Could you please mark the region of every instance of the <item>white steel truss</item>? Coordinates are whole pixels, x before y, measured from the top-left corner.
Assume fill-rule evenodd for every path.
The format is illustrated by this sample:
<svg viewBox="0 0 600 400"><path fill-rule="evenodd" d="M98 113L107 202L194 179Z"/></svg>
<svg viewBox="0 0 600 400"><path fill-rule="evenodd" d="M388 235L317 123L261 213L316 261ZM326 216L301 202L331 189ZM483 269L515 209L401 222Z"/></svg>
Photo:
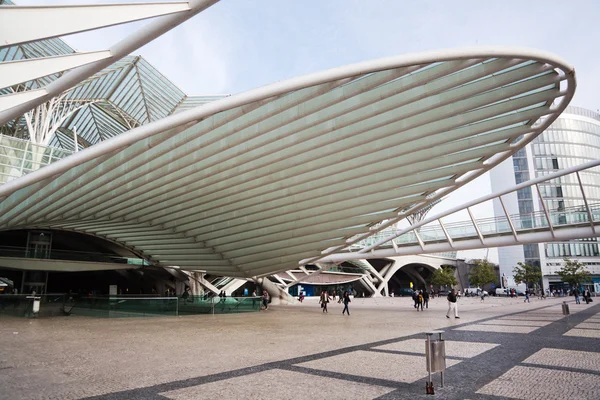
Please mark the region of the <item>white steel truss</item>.
<svg viewBox="0 0 600 400"><path fill-rule="evenodd" d="M67 229L104 237L140 252L157 265L173 265L214 274L244 277L264 276L289 269L304 259L311 263L369 236L424 207L489 170L527 144L553 122L571 100L576 86L573 67L552 54L516 48L478 48L413 54L351 65L284 81L216 101L143 125L0 186L0 229L38 228Z"/></svg>
<svg viewBox="0 0 600 400"><path fill-rule="evenodd" d="M58 6L28 6L0 5L0 48L66 35L149 18L156 19L103 52L86 54L82 53L72 56L59 57L55 60L45 59L32 59L19 61L17 65L11 62L0 63L0 76L12 76L4 82L17 82L34 77L40 77L71 69L66 73L42 88L0 96L0 126L63 92L110 65L216 3L219 0L191 0L187 2L175 2ZM10 73L16 68L22 68L23 74L14 75ZM33 73L26 70L33 69Z"/></svg>
<svg viewBox="0 0 600 400"><path fill-rule="evenodd" d="M339 262L356 259L380 258L483 248L520 245L530 243L538 243L600 237L600 204L589 204L581 181L581 173L587 171L600 172L600 159L583 164L524 182L504 191L479 198L440 214L429 217L420 222L403 229L383 231L346 250L350 252L333 254L323 258L321 262ZM541 202L542 211L528 214L509 215L503 201L502 197L527 187L535 187L539 194L540 186L566 176L574 175L581 193L583 205L559 210L548 210L545 204ZM498 200L505 213L504 217L479 220L473 218L470 208L492 200ZM470 220L465 222L444 223L442 219L465 210L469 213Z"/></svg>

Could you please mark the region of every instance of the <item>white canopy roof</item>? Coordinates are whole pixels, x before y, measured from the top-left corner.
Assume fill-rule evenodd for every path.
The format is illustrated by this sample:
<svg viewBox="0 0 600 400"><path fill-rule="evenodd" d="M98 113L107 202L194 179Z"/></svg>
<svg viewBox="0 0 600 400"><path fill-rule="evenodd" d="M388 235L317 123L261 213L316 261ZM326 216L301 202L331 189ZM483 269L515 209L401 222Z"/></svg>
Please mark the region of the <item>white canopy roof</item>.
<svg viewBox="0 0 600 400"><path fill-rule="evenodd" d="M252 277L294 268L301 259L315 259L361 238L383 220L397 220L475 178L523 147L555 119L572 98L576 83L572 66L551 54L516 48L481 48L406 55L348 66L280 82L191 109L135 129L91 147L0 187L0 229L35 228L66 229L103 237L126 246L162 266L174 265L221 275Z"/></svg>

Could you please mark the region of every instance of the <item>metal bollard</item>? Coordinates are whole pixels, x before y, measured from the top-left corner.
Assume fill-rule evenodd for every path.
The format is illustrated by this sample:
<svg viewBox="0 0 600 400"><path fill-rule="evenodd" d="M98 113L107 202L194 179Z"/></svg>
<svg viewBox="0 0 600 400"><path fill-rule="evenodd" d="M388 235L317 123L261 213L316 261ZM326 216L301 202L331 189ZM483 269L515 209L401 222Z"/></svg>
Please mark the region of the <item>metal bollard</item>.
<svg viewBox="0 0 600 400"><path fill-rule="evenodd" d="M432 380L431 376L432 372L440 372L441 378L441 387L444 387L444 372L446 368L445 342L442 338L443 331L426 332L426 341L425 343L426 347L425 351L426 359L426 369L428 373L427 392L429 394L434 394ZM434 334L439 334L438 339L431 339Z"/></svg>
<svg viewBox="0 0 600 400"><path fill-rule="evenodd" d="M570 315L569 305L568 305L565 300L562 305L562 314L565 315Z"/></svg>

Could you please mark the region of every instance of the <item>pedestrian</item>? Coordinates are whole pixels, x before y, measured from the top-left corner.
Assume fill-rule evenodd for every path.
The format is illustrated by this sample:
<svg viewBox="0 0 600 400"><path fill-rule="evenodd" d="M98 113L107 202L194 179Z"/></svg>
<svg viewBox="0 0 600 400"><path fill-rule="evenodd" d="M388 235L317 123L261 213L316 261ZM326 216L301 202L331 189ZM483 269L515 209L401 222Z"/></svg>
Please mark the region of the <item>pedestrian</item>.
<svg viewBox="0 0 600 400"><path fill-rule="evenodd" d="M456 290L452 289L450 293L449 293L447 297L448 305L448 310L446 316L448 318L450 318L450 314L453 309L456 320L460 318L458 315L457 301Z"/></svg>
<svg viewBox="0 0 600 400"><path fill-rule="evenodd" d="M348 306L351 301L349 294L346 290L343 295L343 299L344 307L342 314L343 314L343 316L346 311L349 317L349 314L350 316Z"/></svg>
<svg viewBox="0 0 600 400"><path fill-rule="evenodd" d="M336 292L334 289L332 292L332 298L334 302L336 299Z"/></svg>
<svg viewBox="0 0 600 400"><path fill-rule="evenodd" d="M183 294L182 295L182 299L184 300L184 304L187 304L187 301L190 295L189 294L189 287L186 287Z"/></svg>
<svg viewBox="0 0 600 400"><path fill-rule="evenodd" d="M416 302L417 306L417 311L419 311L419 307L423 312L423 303L424 299L422 293L422 291L418 291L417 294L417 298Z"/></svg>
<svg viewBox="0 0 600 400"><path fill-rule="evenodd" d="M267 291L268 290L263 290L262 301L263 306L266 311L268 309L269 295Z"/></svg>
<svg viewBox="0 0 600 400"><path fill-rule="evenodd" d="M427 290L424 290L423 293L423 301L426 309L427 307L428 309L428 304L430 296Z"/></svg>
<svg viewBox="0 0 600 400"><path fill-rule="evenodd" d="M412 298L414 302L414 308L417 308L418 298L418 293L417 291L413 291Z"/></svg>
<svg viewBox="0 0 600 400"><path fill-rule="evenodd" d="M329 295L327 291L322 291L320 298L321 307L323 312L324 313L328 313L327 305L330 299Z"/></svg>
<svg viewBox="0 0 600 400"><path fill-rule="evenodd" d="M525 297L524 302L530 303L530 297L529 290L525 290Z"/></svg>
<svg viewBox="0 0 600 400"><path fill-rule="evenodd" d="M591 300L591 294L589 290L590 289L586 289L583 294L584 299L587 305L588 304L589 304Z"/></svg>
<svg viewBox="0 0 600 400"><path fill-rule="evenodd" d="M576 304L581 304L580 299L580 293L578 288L576 288L573 292L574 297L575 295Z"/></svg>

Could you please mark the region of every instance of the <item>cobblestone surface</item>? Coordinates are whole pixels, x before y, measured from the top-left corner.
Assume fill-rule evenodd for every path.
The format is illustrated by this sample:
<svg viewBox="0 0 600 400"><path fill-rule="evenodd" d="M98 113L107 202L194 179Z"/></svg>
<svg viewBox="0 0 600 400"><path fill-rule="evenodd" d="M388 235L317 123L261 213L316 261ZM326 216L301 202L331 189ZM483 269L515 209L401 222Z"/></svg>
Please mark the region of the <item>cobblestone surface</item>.
<svg viewBox="0 0 600 400"><path fill-rule="evenodd" d="M595 338L600 339L600 330L584 329L572 329L563 335L568 336L573 336L591 338Z"/></svg>
<svg viewBox="0 0 600 400"><path fill-rule="evenodd" d="M498 346L497 344L472 342L461 342L445 340L445 351L447 356L452 357L461 357L468 358L477 356ZM374 347L377 350L386 350L397 351L420 354L425 354L425 339L411 339L382 346Z"/></svg>
<svg viewBox="0 0 600 400"><path fill-rule="evenodd" d="M579 328L594 329L600 330L600 322L596 323L584 322L585 323L581 323L575 326L575 328Z"/></svg>
<svg viewBox="0 0 600 400"><path fill-rule="evenodd" d="M597 375L532 367L517 366L511 369L499 378L484 386L478 393L514 399L533 400L564 399L576 399L595 400L600 399L600 390L599 379Z"/></svg>
<svg viewBox="0 0 600 400"><path fill-rule="evenodd" d="M485 321L481 322L482 325L502 325L519 326L540 327L548 325L552 323L551 321L543 321L525 320L521 319L521 320L508 319L500 318L502 319Z"/></svg>
<svg viewBox="0 0 600 400"><path fill-rule="evenodd" d="M513 315L506 317L499 318L499 320L503 320L508 319L508 320L529 321L535 321L554 322L558 320L563 318L563 316L547 315L532 315L528 313L525 314Z"/></svg>
<svg viewBox="0 0 600 400"><path fill-rule="evenodd" d="M600 372L600 352L592 352L545 348L524 360L523 363L563 367L581 369ZM596 350L600 350L599 346Z"/></svg>
<svg viewBox="0 0 600 400"><path fill-rule="evenodd" d="M537 327L526 326L520 325L522 324L512 326L510 325L487 325L480 324L476 325L470 325L458 328L455 330L474 331L482 332L513 333L519 333L523 334L530 333L537 329Z"/></svg>
<svg viewBox="0 0 600 400"><path fill-rule="evenodd" d="M378 386L306 374L295 372L275 369L271 370L191 387L184 389L161 393L166 398L174 400L194 400L207 398L224 399L298 399L301 392L301 398L315 398L339 400L352 400L373 399L390 392L395 389ZM289 385L281 384L285 382L294 382Z"/></svg>
<svg viewBox="0 0 600 400"><path fill-rule="evenodd" d="M309 398L340 398L337 390L323 389L355 385L362 398L395 399L428 399L424 392L426 371L423 354L425 331L443 330L448 344L448 356L462 359L447 359L446 384L444 388L436 387L437 398L491 400L488 395L475 392L501 377L514 367L535 368L522 362L543 349L561 349L581 352L599 348L600 338L569 336L576 332L600 332L592 329L571 329L599 314L600 304L576 306L579 310L568 318L562 318L560 300L533 301L529 304L498 298L484 304L477 299L459 299L460 319L446 319L446 299L431 299L429 310L415 312L410 298L353 299L350 317L341 315L342 306L332 302L329 314L323 314L315 299L307 299L300 306L272 307L266 312L250 314L143 319L96 319L71 317L33 320L0 319L0 400L72 399L105 400L155 400L169 398L205 398L218 389L221 398L298 398L298 393L311 391ZM584 391L568 383L557 392L559 399L577 392L582 400L600 386L600 372L585 369L586 374L598 378ZM556 320L542 327L525 327L534 331L528 334L506 332L505 328L524 328L526 318L531 321ZM558 375L584 371L576 367L545 365L542 369ZM506 317L510 326L488 324ZM535 386L537 374L522 385ZM272 389L277 395L263 395Z"/></svg>
<svg viewBox="0 0 600 400"><path fill-rule="evenodd" d="M410 383L425 377L427 373L425 370L425 359L421 356L416 356L384 353L365 351L357 351L332 357L325 358L305 363L297 364L298 366L321 370L331 371L350 375ZM455 365L461 361L448 359L446 362L447 367ZM402 366L398 369L396 366Z"/></svg>

